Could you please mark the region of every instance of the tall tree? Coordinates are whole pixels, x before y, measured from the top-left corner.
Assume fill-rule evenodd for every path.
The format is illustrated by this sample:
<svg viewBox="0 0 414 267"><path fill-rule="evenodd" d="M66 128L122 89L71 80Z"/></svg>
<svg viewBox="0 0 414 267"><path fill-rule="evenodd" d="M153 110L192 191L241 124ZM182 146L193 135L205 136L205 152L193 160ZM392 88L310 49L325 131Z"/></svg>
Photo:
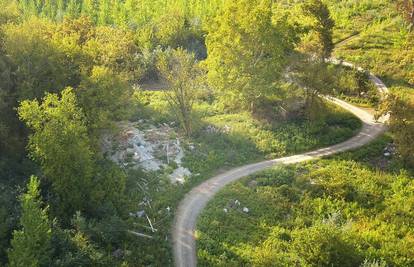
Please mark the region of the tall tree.
<svg viewBox="0 0 414 267"><path fill-rule="evenodd" d="M83 108L88 122L88 127L93 136L98 138L102 130L110 128L113 124L113 122L125 119L128 112L128 108L132 95L132 88L123 78L116 74L108 68L104 67L94 67L90 76L84 78L77 91L79 102Z"/></svg>
<svg viewBox="0 0 414 267"><path fill-rule="evenodd" d="M282 74L287 56L293 48L296 39L295 30L288 24L286 15L279 9L273 13L271 0L239 0L235 1L226 1L222 10L216 18L208 26L207 44L208 54L206 65L209 71L208 76L211 83L227 101L239 106L244 105L254 111L254 104L261 98L268 96L277 92L276 83Z"/></svg>
<svg viewBox="0 0 414 267"><path fill-rule="evenodd" d="M98 17L98 10L99 6L97 0L84 0L83 2L81 14L84 16L86 16L90 17L93 22L96 23L97 23Z"/></svg>
<svg viewBox="0 0 414 267"><path fill-rule="evenodd" d="M29 151L31 156L39 163L46 178L51 184L55 195L54 204L52 207L54 212L64 218L70 217L76 210L85 211L89 206L89 195L91 191L93 170L92 152L87 134L87 129L83 112L77 105L76 97L71 88L68 88L62 91L60 99L57 94L47 94L40 104L37 100L29 101L23 101L18 109L19 117L33 132L29 138Z"/></svg>
<svg viewBox="0 0 414 267"><path fill-rule="evenodd" d="M193 54L188 53L182 49L178 49L176 50L167 50L167 52L161 55L157 64L163 78L168 81L171 86L169 90L165 91L168 101L170 105L181 125L186 135L189 136L192 134L193 128L192 108L197 96L197 92L200 88L201 84L201 70L198 65Z"/></svg>
<svg viewBox="0 0 414 267"><path fill-rule="evenodd" d="M77 0L69 0L67 3L67 8L66 6L65 14L69 17L73 18L77 18L80 15L81 11L81 2L83 1Z"/></svg>
<svg viewBox="0 0 414 267"><path fill-rule="evenodd" d="M99 3L98 23L100 25L111 25L113 22L112 5L111 0L100 0Z"/></svg>
<svg viewBox="0 0 414 267"><path fill-rule="evenodd" d="M42 10L42 16L52 19L56 19L56 15L57 9L56 1L52 0L45 0L43 9Z"/></svg>
<svg viewBox="0 0 414 267"><path fill-rule="evenodd" d="M323 61L331 56L334 46L332 37L335 24L334 20L331 17L330 12L326 4L323 3L322 0L309 0L303 4L302 8L305 15L310 17L313 21L312 29L316 34L320 48L318 52L319 55Z"/></svg>
<svg viewBox="0 0 414 267"><path fill-rule="evenodd" d="M30 267L47 266L50 261L50 254L51 228L51 224L48 218L47 207L44 207L40 196L39 181L36 177L32 176L27 186L27 192L23 194L20 199L22 208L20 220L21 229L14 231L12 240L11 241L11 248L8 253L9 263L9 267L21 267L26 266Z"/></svg>

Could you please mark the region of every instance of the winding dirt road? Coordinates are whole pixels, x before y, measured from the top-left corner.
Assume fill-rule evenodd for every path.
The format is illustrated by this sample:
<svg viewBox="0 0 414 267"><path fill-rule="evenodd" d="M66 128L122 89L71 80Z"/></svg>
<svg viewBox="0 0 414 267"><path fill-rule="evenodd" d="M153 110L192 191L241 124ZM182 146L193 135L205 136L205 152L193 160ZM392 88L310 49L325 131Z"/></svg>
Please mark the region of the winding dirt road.
<svg viewBox="0 0 414 267"><path fill-rule="evenodd" d="M177 267L194 267L197 265L196 244L194 235L197 218L208 202L218 191L228 184L241 178L273 166L283 164L292 164L317 159L326 156L358 148L372 141L386 130L386 126L383 124L387 119L387 117L381 119L380 122L375 121L373 115L362 109L335 98L327 97L333 103L349 111L355 115L362 121L363 125L362 129L357 135L342 143L310 152L247 165L236 168L211 178L191 190L180 203L176 213L172 231L174 260ZM378 78L371 74L371 79L375 84L380 92L384 95L388 90L384 83ZM343 65L352 66L350 63L342 63ZM331 60L333 64L338 64L336 60Z"/></svg>

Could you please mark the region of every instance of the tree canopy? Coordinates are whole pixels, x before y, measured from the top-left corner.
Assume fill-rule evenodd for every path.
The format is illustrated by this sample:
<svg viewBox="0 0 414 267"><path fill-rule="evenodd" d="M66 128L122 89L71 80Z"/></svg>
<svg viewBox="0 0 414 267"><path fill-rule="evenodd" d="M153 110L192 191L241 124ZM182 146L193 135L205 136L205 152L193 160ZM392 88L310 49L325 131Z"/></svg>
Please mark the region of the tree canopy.
<svg viewBox="0 0 414 267"><path fill-rule="evenodd" d="M63 90L60 97L56 94L47 94L40 102L36 100L27 100L22 102L18 110L19 116L33 132L29 138L29 151L31 156L39 163L46 178L52 185L53 191L57 196L57 203L53 207L54 213L63 214L71 216L77 210L86 211L90 205L90 193L92 185L93 166L92 151L88 137L85 117L82 110L78 106L75 94L71 88Z"/></svg>
<svg viewBox="0 0 414 267"><path fill-rule="evenodd" d="M277 82L284 70L287 55L293 50L296 39L295 30L288 22L285 14L277 9L275 14L272 9L272 1L264 0L249 1L245 0L227 1L220 12L211 22L208 27L208 33L206 41L208 52L208 57L205 63L208 69L208 76L210 81L218 90L230 103L247 106L253 110L256 102L260 99L272 94L277 94L278 89Z"/></svg>
<svg viewBox="0 0 414 267"><path fill-rule="evenodd" d="M48 207L45 207L41 199L40 190L40 183L36 176L32 176L27 185L27 192L21 195L20 199L22 211L21 209L20 223L21 229L14 231L10 249L8 254L9 260L9 266L13 267L28 266L33 267L46 266L50 263L51 247L51 223L48 217Z"/></svg>

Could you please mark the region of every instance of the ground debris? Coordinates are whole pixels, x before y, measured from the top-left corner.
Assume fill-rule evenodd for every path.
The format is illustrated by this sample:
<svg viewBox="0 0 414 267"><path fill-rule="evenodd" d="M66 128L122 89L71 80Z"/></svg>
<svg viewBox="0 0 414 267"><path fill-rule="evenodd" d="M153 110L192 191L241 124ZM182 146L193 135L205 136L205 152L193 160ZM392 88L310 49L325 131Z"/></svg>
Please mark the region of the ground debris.
<svg viewBox="0 0 414 267"><path fill-rule="evenodd" d="M185 154L184 149L181 145L180 139L178 135L170 125L165 123L158 126L151 125L141 121L139 123L135 122L123 122L119 123L119 132L114 135L108 135L103 138L103 150L109 159L122 166L129 168L141 168L146 171L157 171L165 169L169 166L174 166L174 170L168 175L172 183L183 183L186 177L191 176L191 172L182 166L182 160Z"/></svg>

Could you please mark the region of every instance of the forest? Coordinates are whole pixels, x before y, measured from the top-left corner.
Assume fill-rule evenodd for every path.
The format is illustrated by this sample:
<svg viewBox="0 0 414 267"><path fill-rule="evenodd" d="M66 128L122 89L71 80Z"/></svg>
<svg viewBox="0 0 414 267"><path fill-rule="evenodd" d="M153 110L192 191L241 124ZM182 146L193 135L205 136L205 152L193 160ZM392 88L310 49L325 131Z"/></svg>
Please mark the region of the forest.
<svg viewBox="0 0 414 267"><path fill-rule="evenodd" d="M215 175L243 165L297 154L338 144L355 136L364 126L359 118L332 102L328 96L342 100L379 117L389 116L386 133L365 147L314 161L270 168L228 185L214 197L198 219L196 233L198 265L206 266L414 266L414 47L414 1L407 0L25 0L0 0L0 266L174 266L172 232L175 216L180 203L191 190ZM372 81L372 72L390 88L387 96L382 95ZM332 63L331 58L353 63L357 67ZM235 200L250 209L247 213L234 206Z"/></svg>

